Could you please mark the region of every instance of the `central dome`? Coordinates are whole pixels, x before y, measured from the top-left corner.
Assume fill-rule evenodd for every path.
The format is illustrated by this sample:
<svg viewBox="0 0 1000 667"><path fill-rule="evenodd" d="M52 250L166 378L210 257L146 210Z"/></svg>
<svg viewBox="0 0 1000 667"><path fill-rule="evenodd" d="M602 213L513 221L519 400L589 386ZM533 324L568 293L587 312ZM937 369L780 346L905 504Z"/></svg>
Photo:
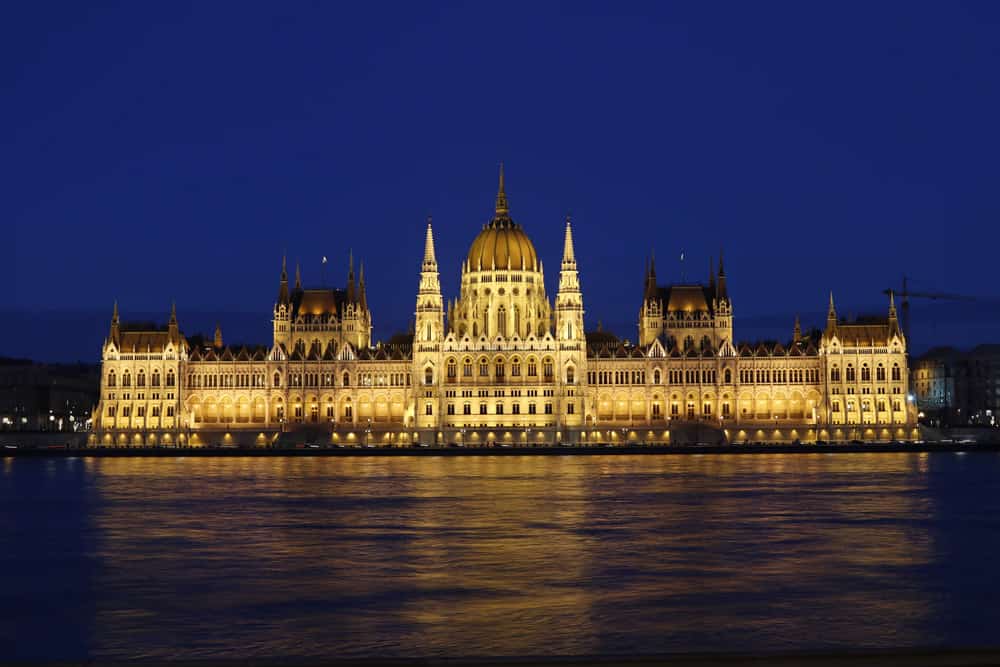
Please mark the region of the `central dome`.
<svg viewBox="0 0 1000 667"><path fill-rule="evenodd" d="M492 220L486 224L472 243L467 259L469 270L489 270L496 269L529 270L534 271L538 270L537 256L534 246L521 226L511 219L507 200L505 193L503 167L501 163L499 189L497 196L495 214Z"/></svg>
<svg viewBox="0 0 1000 667"><path fill-rule="evenodd" d="M537 258L535 248L521 226L508 219L506 221L495 219L486 225L472 243L468 256L468 263L470 270L478 270L505 269L510 268L516 270L537 270Z"/></svg>

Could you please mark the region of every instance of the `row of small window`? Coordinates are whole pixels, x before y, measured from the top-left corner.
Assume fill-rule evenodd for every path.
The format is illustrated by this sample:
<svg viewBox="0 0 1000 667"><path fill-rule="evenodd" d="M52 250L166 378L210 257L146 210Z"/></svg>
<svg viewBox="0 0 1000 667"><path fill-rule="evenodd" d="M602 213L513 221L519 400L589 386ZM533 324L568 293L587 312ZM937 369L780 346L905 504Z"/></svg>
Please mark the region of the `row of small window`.
<svg viewBox="0 0 1000 667"><path fill-rule="evenodd" d="M146 406L136 406L135 411L135 417L146 417ZM121 406L121 417L131 417L132 406ZM107 406L107 417L115 417L117 414L117 406ZM150 411L152 417L159 417L161 414L160 406L151 406ZM174 406L166 406L166 417L174 417Z"/></svg>
<svg viewBox="0 0 1000 667"><path fill-rule="evenodd" d="M147 384L146 374L144 370L139 370L136 375L135 382L135 387L145 387ZM149 386L156 387L161 386L161 376L159 370L154 370L149 381ZM118 381L115 370L108 371L106 387L116 387ZM121 381L121 387L132 387L132 377L130 371L126 371L122 374ZM173 370L167 371L165 385L171 387L175 385L175 376Z"/></svg>
<svg viewBox="0 0 1000 667"><path fill-rule="evenodd" d="M872 401L863 399L860 403L862 412L871 412ZM902 410L902 402L899 398L892 401L892 410L898 412ZM876 402L877 412L885 412L887 404L885 400L879 400ZM831 402L831 411L838 414L841 410L841 403L835 400ZM848 399L846 402L846 411L851 412L855 410L855 400Z"/></svg>
<svg viewBox="0 0 1000 667"><path fill-rule="evenodd" d="M219 374L189 373L187 377L187 388L215 388L219 387L226 388L261 388L265 387L265 375L261 373L231 373Z"/></svg>
<svg viewBox="0 0 1000 667"><path fill-rule="evenodd" d="M856 372L853 364L848 364L844 370L844 378L846 382L856 382ZM872 375L871 368L866 364L862 364L861 369L861 382L872 381ZM875 372L876 381L886 381L886 369L881 363L876 366ZM841 371L839 367L835 365L830 369L830 380L834 382L841 382ZM899 365L894 363L891 369L891 377L892 381L901 381L901 369Z"/></svg>
<svg viewBox="0 0 1000 667"><path fill-rule="evenodd" d="M491 414L500 415L505 414L505 407L503 403L497 402L492 413L488 412L488 403L480 403L478 414L483 415ZM531 415L538 414L537 409L537 404L533 402L527 404L527 414ZM472 415L472 404L466 403L461 406L462 410L461 415ZM520 402L511 404L511 414L516 415L522 414ZM553 405L550 401L543 404L543 414L553 414ZM457 406L453 403L449 403L446 407L446 413L449 415L456 415ZM433 404L429 402L425 404L425 415L433 415ZM567 403L567 407L569 414L573 414L573 403Z"/></svg>
<svg viewBox="0 0 1000 667"><path fill-rule="evenodd" d="M150 392L150 400L160 400L161 396L159 392ZM117 400L117 392L110 392L106 395L108 400ZM132 393L126 392L122 394L122 400L128 401L132 399ZM135 397L139 401L145 400L146 396L144 392L138 392ZM166 400L173 400L175 397L172 392L168 392L165 394Z"/></svg>
<svg viewBox="0 0 1000 667"><path fill-rule="evenodd" d="M816 369L741 369L739 375L741 384L786 384L807 383L818 384L820 371Z"/></svg>
<svg viewBox="0 0 1000 667"><path fill-rule="evenodd" d="M835 386L830 388L830 393L834 395L839 395L841 392L840 387ZM856 392L855 387L848 386L845 393L849 395L854 395ZM872 393L870 387L861 387L861 394L867 395ZM901 394L902 392L901 387L891 387L891 394ZM875 389L877 394L885 394L886 392L884 387L879 387Z"/></svg>
<svg viewBox="0 0 1000 667"><path fill-rule="evenodd" d="M713 414L713 403L705 401L702 406L702 416L709 417ZM676 402L670 403L670 413L672 418L677 418L680 414L680 405ZM731 414L731 405L728 401L721 404L721 415L728 418ZM661 407L659 403L653 403L651 406L651 412L654 419L661 417ZM695 403L689 402L686 407L686 418L693 419L695 415Z"/></svg>
<svg viewBox="0 0 1000 667"><path fill-rule="evenodd" d="M446 365L446 372L449 379L457 378L458 366L456 359L449 359ZM483 358L478 362L478 376L483 377L489 377L490 365L487 359ZM506 377L506 367L504 360L497 360L494 364L494 377ZM510 362L510 375L514 377L520 376L522 371L522 365L520 360L516 358ZM553 361L546 358L543 362L543 377L550 378L554 375ZM462 365L462 376L469 378L473 376L473 364L471 359L466 359ZM537 362L529 360L526 365L526 376L531 377L537 377ZM568 369L569 377L572 377L572 369ZM573 383L572 378L566 381Z"/></svg>

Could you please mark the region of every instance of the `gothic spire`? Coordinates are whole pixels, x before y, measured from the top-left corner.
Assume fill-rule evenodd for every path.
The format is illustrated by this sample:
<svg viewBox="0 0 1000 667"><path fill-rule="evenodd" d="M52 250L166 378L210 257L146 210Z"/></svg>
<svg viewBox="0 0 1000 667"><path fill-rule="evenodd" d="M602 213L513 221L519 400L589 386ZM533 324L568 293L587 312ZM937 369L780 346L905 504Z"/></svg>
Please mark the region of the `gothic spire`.
<svg viewBox="0 0 1000 667"><path fill-rule="evenodd" d="M360 265L359 286L359 299L362 310L367 310L366 286L365 284L364 265L362 261Z"/></svg>
<svg viewBox="0 0 1000 667"><path fill-rule="evenodd" d="M496 199L495 213L497 218L503 218L509 216L509 206L505 192L504 169L501 161L499 171L499 182L498 193Z"/></svg>
<svg viewBox="0 0 1000 667"><path fill-rule="evenodd" d="M563 266L565 267L567 263L571 263L575 265L575 255L571 224L571 219L569 215L566 215L566 221L564 241Z"/></svg>
<svg viewBox="0 0 1000 667"><path fill-rule="evenodd" d="M119 320L119 316L117 300L115 300L114 303L110 329L110 338L117 344L119 340L120 329Z"/></svg>
<svg viewBox="0 0 1000 667"><path fill-rule="evenodd" d="M348 303L355 303L355 279L353 257L353 250L350 250L349 257L349 272L346 290L346 298Z"/></svg>
<svg viewBox="0 0 1000 667"><path fill-rule="evenodd" d="M800 322L799 316L800 315L796 314L794 322L793 333L793 343L798 343L802 338Z"/></svg>
<svg viewBox="0 0 1000 667"><path fill-rule="evenodd" d="M223 340L221 327L218 322L214 334L214 347L219 348L223 348Z"/></svg>
<svg viewBox="0 0 1000 667"><path fill-rule="evenodd" d="M172 302L169 324L173 325L177 325L176 308L176 301Z"/></svg>
<svg viewBox="0 0 1000 667"><path fill-rule="evenodd" d="M280 281L278 300L278 304L287 304L289 301L288 285L287 266L286 256L283 253L282 262L282 267Z"/></svg>
<svg viewBox="0 0 1000 667"><path fill-rule="evenodd" d="M834 301L833 293L831 290L829 300L829 305L827 319L827 327L832 328L836 326L837 322L837 316L835 308Z"/></svg>
<svg viewBox="0 0 1000 667"><path fill-rule="evenodd" d="M296 262L295 277L295 289L300 290L302 289L301 276L300 271L300 267L298 262Z"/></svg>
<svg viewBox="0 0 1000 667"><path fill-rule="evenodd" d="M428 270L426 267L430 265L436 266L436 259L433 234L432 229L432 218L428 215L427 222L427 226L425 240L425 246L423 262L425 266L424 270Z"/></svg>

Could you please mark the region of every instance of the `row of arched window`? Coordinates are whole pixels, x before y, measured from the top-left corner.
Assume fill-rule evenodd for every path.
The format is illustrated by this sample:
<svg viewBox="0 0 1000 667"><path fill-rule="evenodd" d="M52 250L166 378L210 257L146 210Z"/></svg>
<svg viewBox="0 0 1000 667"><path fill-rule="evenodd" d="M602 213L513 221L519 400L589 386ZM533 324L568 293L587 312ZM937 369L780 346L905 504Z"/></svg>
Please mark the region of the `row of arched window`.
<svg viewBox="0 0 1000 667"><path fill-rule="evenodd" d="M500 358L495 359L492 365L494 378L505 378L509 373L510 377L519 377L523 374L530 378L538 377L538 364L536 358L530 356L523 364L520 357L513 357L508 364L504 359ZM478 375L481 379L490 377L491 364L488 358L484 356L479 358L478 363L474 365L473 359L468 357L463 359L461 367L461 377L469 379L473 378L474 370L478 370ZM459 369L458 360L453 357L446 361L446 377L449 382L456 382L459 375ZM551 358L547 357L542 360L542 374L546 381L551 381L554 375L554 363ZM425 384L433 384L433 372L428 382L425 370ZM572 378L566 381L572 383ZM567 372L572 373L572 369Z"/></svg>
<svg viewBox="0 0 1000 667"><path fill-rule="evenodd" d="M144 370L140 370L136 373L135 382L135 387L147 387L147 378ZM149 379L149 386L154 387L161 387L161 375L159 370L154 370ZM106 387L114 387L118 386L118 379L115 370L113 369L108 372L106 383ZM133 379L130 371L126 371L122 374L121 381L121 387L133 387ZM169 370L166 375L165 386L170 387L175 386L176 380L173 370Z"/></svg>
<svg viewBox="0 0 1000 667"><path fill-rule="evenodd" d="M843 374L845 382L857 382L857 373L853 364L847 364ZM872 370L868 364L862 364L860 370L861 382L872 382ZM886 381L886 369L883 364L879 363L875 368L875 375L876 381ZM841 381L841 368L836 364L831 367L830 374L830 380L835 382ZM891 369L891 377L892 381L901 381L901 368L898 363L894 363Z"/></svg>

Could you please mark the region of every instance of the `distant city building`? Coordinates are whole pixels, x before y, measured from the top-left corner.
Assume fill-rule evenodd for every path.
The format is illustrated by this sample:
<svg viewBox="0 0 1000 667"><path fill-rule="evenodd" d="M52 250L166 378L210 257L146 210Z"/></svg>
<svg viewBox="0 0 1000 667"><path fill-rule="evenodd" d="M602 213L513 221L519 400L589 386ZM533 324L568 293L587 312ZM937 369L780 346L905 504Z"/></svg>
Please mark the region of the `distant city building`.
<svg viewBox="0 0 1000 667"><path fill-rule="evenodd" d="M273 336L270 345L225 345L218 327L212 340L182 336L174 309L166 327L120 324L117 305L102 353L101 403L96 413L93 443L126 444L164 442L266 444L287 436L333 442L405 445L414 441L471 444L624 442L670 442L693 432L734 440L890 439L915 437L916 408L909 402L906 345L891 298L886 318L853 322L839 321L831 293L825 329L803 335L796 318L790 341L738 344L734 338L734 309L721 256L705 283L660 285L650 259L639 303L639 335L635 345L602 331L585 333L583 297L571 224L567 218L555 301L546 296L543 264L523 227L511 218L502 169L494 214L475 238L462 265L459 298L446 302L442 295L432 227L428 220L418 286L413 334L386 344L374 344L363 268L356 280L352 259L343 289L303 287L298 269L290 289L284 261L272 318Z"/></svg>
<svg viewBox="0 0 1000 667"><path fill-rule="evenodd" d="M45 431L75 431L89 429L91 416L99 397L99 370L96 365L76 364L47 364L15 359L0 359L0 430Z"/></svg>
<svg viewBox="0 0 1000 667"><path fill-rule="evenodd" d="M1000 421L1000 344L979 345L968 352L949 347L932 349L913 362L914 388L918 407L923 412L928 423L941 426L965 426L969 425L998 426Z"/></svg>

